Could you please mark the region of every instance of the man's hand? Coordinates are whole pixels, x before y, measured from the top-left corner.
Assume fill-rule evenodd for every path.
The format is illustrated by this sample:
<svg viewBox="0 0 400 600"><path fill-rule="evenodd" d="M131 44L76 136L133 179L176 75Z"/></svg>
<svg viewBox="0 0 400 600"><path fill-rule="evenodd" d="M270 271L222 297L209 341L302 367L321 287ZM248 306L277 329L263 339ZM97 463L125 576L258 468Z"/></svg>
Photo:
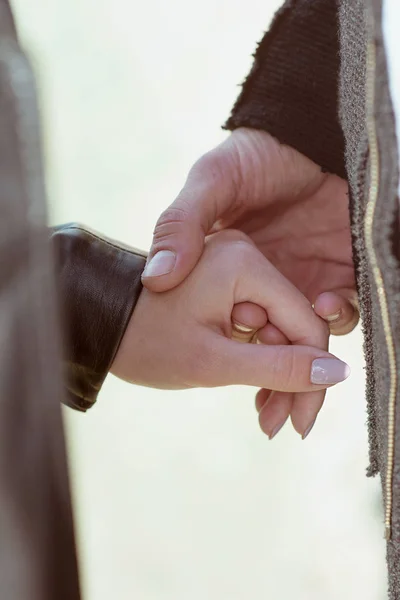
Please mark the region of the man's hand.
<svg viewBox="0 0 400 600"><path fill-rule="evenodd" d="M237 130L219 146L202 157L191 169L185 185L174 203L162 214L157 223L147 266L143 276L144 287L152 291L163 291L171 289L183 281L191 271L202 254L205 236L213 231L229 227L239 229L249 235L259 249L285 277L289 279L315 306L317 314L328 321L332 334L343 334L352 330L358 322L351 244L347 189L347 183L335 175L322 172L319 166L290 147L282 145L265 132L241 128ZM240 323L251 326L251 312L247 308L243 316L242 308L235 309L234 318Z"/></svg>

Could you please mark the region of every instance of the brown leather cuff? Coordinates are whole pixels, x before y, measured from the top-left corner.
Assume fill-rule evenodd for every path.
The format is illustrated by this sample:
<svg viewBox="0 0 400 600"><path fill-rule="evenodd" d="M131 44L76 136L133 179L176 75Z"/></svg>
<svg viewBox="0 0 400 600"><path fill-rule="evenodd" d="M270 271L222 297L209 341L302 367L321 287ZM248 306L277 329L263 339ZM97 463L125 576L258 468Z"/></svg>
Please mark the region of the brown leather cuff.
<svg viewBox="0 0 400 600"><path fill-rule="evenodd" d="M77 224L68 224L52 229L52 238L57 270L56 277L64 335L64 350L67 392L66 404L80 411L85 411L95 403L98 393L111 366L142 288L141 275L145 267L146 255L135 249L123 246Z"/></svg>
<svg viewBox="0 0 400 600"><path fill-rule="evenodd" d="M345 178L344 137L340 126L338 103L340 67L338 10L337 2L332 0L287 0L277 13L270 28L257 48L252 69L243 85L242 91L225 126L226 129L233 130L239 127L247 127L266 131L283 143L294 148L318 164L324 169Z"/></svg>

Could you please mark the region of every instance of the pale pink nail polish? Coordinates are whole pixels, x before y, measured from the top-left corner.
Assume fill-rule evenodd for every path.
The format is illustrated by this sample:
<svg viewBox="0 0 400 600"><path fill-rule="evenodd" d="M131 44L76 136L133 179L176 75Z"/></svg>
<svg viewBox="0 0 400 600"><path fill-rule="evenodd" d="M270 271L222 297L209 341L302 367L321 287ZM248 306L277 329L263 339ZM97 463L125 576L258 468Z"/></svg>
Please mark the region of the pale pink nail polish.
<svg viewBox="0 0 400 600"><path fill-rule="evenodd" d="M273 430L271 434L269 436L269 440L272 440L279 432L283 427L286 421L286 420L276 426Z"/></svg>
<svg viewBox="0 0 400 600"><path fill-rule="evenodd" d="M302 440L306 440L305 439L309 434L313 428L314 425L316 420L314 420L307 428L304 432L302 436Z"/></svg>
<svg viewBox="0 0 400 600"><path fill-rule="evenodd" d="M335 358L320 358L313 361L311 371L311 382L318 385L333 385L343 381L350 375L350 367L344 362Z"/></svg>

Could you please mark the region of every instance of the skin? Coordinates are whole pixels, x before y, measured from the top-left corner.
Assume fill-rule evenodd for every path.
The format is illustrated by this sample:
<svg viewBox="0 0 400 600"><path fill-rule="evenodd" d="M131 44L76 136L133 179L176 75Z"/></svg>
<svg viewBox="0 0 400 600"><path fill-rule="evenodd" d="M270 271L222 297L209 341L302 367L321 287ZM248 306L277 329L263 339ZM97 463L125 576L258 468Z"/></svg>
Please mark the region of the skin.
<svg viewBox="0 0 400 600"><path fill-rule="evenodd" d="M193 269L202 255L206 236L211 232L234 228L246 233L263 255L283 275L313 304L316 314L325 320L332 334L341 335L348 333L357 325L358 317L354 269L352 259L347 183L335 175L322 172L319 166L292 148L283 145L265 132L242 128L232 133L222 144L199 159L191 169L184 187L174 202L160 217L155 228L149 260L160 250L174 251L176 258L175 267L170 273L154 277L143 276L143 285L152 292L165 292L181 284ZM258 396L257 405L262 412L261 426L265 432L275 431L284 417L290 414L296 430L300 432L298 424L305 422L307 410L299 399L286 396L275 396L275 400L269 399L266 391ZM233 307L232 321L247 326L251 331L241 341L253 339L256 332L261 332L259 339L269 343L263 331L269 316L253 303L245 302ZM288 344L289 340L284 336L280 342Z"/></svg>
<svg viewBox="0 0 400 600"><path fill-rule="evenodd" d="M192 273L178 286L163 294L143 290L112 367L112 372L122 379L142 385L165 389L187 389L195 387L213 387L229 385L249 385L276 390L277 397L290 398L304 409L291 415L296 429L303 435L315 418L322 405L327 385L314 385L309 377L314 359L332 357L328 352L328 329L324 321L317 316L307 298L270 263L257 248L249 237L238 231L227 230L208 237L201 257ZM283 344L243 344L232 338L232 308L243 303L258 305L268 316L268 325L260 332L267 341L269 327L282 336ZM280 418L287 419L282 403L280 411Z"/></svg>

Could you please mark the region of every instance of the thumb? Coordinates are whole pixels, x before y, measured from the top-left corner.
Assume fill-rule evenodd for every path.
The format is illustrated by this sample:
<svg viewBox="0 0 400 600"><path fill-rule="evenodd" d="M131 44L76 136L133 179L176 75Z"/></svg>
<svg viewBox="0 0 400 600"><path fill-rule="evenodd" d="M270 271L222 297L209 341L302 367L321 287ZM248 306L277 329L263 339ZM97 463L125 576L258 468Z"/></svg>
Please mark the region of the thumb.
<svg viewBox="0 0 400 600"><path fill-rule="evenodd" d="M192 167L184 187L174 202L162 214L158 220L153 235L153 240L146 266L142 276L143 285L152 292L161 292L169 290L180 284L190 274L203 252L204 240L213 225L235 200L235 183L229 167L229 153L222 145L205 155Z"/></svg>
<svg viewBox="0 0 400 600"><path fill-rule="evenodd" d="M214 373L215 380L211 385L221 386L230 385L248 385L283 392L312 392L325 389L343 381L350 375L350 369L348 365L331 354L314 347L297 345L287 346L274 346L247 344L243 344L221 337L219 346L214 344L215 356L219 357L214 362L216 366Z"/></svg>
<svg viewBox="0 0 400 600"><path fill-rule="evenodd" d="M359 315L357 295L356 290L349 288L341 289L323 293L318 296L314 304L314 309L316 314L327 322L329 326L331 335L344 335L350 332L357 326L359 319Z"/></svg>

